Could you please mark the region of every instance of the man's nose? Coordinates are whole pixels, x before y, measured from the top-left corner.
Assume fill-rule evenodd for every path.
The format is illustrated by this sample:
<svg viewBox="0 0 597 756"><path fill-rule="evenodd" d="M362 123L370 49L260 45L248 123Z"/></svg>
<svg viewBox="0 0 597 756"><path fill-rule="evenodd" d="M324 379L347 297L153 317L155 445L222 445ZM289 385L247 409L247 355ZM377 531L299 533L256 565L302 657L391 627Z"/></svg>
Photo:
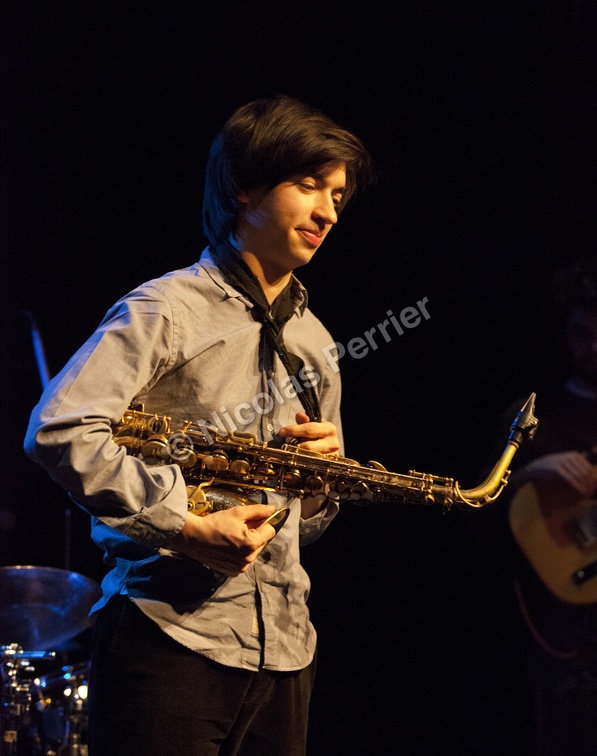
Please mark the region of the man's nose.
<svg viewBox="0 0 597 756"><path fill-rule="evenodd" d="M314 209L314 215L327 223L332 224L337 223L338 215L335 202L333 198L324 194L320 195L317 203Z"/></svg>

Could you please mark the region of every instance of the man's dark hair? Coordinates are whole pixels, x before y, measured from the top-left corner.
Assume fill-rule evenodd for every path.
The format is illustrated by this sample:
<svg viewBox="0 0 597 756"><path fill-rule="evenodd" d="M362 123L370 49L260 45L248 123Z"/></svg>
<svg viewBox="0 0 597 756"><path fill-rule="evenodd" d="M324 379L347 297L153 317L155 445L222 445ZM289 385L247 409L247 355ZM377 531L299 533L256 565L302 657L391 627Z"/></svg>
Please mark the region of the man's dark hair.
<svg viewBox="0 0 597 756"><path fill-rule="evenodd" d="M238 108L228 120L212 143L207 164L203 208L203 231L210 244L215 245L226 239L235 228L239 207L238 194L257 188L270 189L294 175L315 173L332 160L346 162L347 184L340 208L344 207L356 192L374 180L374 169L370 155L358 138L326 116L297 99L277 94L272 96L256 100Z"/></svg>
<svg viewBox="0 0 597 756"><path fill-rule="evenodd" d="M555 273L551 288L552 302L558 316L563 324L572 310L577 308L591 310L597 310L597 259L593 257L586 257L567 267L558 269Z"/></svg>
<svg viewBox="0 0 597 756"><path fill-rule="evenodd" d="M542 305L538 310L528 355L534 362L540 390L544 391L561 385L562 381L569 377L570 370L574 368L568 347L567 328L570 316L576 310L597 312L597 260L593 257L584 257L554 270L545 292Z"/></svg>

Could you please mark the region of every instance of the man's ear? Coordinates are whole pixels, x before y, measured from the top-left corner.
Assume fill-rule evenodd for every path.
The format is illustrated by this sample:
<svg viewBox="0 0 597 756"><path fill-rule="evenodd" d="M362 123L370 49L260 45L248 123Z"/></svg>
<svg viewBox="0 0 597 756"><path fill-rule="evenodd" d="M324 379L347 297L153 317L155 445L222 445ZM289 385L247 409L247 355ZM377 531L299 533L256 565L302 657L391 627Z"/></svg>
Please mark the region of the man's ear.
<svg viewBox="0 0 597 756"><path fill-rule="evenodd" d="M248 205L252 203L259 204L267 194L268 192L267 188L257 187L239 191L237 195L237 200L244 205Z"/></svg>

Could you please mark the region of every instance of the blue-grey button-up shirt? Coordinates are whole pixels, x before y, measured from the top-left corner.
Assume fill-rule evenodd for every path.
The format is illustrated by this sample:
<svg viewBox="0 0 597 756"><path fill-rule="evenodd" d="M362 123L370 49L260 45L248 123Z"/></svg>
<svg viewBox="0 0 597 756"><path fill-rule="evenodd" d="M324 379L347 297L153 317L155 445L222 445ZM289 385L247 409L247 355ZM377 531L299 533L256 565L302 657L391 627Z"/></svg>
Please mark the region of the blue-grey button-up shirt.
<svg viewBox="0 0 597 756"><path fill-rule="evenodd" d="M92 538L104 551L109 571L102 582L103 596L94 609L99 610L113 594L127 594L176 641L223 664L246 669L296 670L308 666L314 655L316 635L307 610L310 581L300 562L299 547L316 539L339 511L333 502L307 521L300 517L300 500L290 500L290 515L280 531L245 573L226 579L192 559L173 553L166 544L182 527L188 514L185 481L178 465L149 466L113 442L113 431L130 403L143 403L147 412L170 416L173 430L185 420L212 424L224 431L243 431L269 442L281 426L295 423L295 412L303 410L294 386L277 355L266 353L260 324L251 314L252 304L223 279L214 259L206 249L198 263L147 282L120 299L108 312L97 329L46 388L31 417L24 447L92 518ZM283 332L288 350L302 358L320 398L323 418L336 424L341 441L340 402L341 388L337 365L329 357L333 338L308 308L306 291L300 286L301 300ZM282 495L273 493L267 499L281 503Z"/></svg>

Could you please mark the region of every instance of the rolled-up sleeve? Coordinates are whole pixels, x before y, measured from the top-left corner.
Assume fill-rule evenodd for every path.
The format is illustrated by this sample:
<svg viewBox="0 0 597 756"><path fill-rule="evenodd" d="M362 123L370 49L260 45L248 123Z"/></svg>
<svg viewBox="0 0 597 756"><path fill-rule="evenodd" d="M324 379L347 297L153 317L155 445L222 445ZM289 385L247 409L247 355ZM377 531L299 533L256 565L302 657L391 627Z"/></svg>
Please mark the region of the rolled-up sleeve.
<svg viewBox="0 0 597 756"><path fill-rule="evenodd" d="M187 499L183 477L177 465L149 467L113 442L113 428L136 395L154 383L168 367L176 348L176 336L171 305L141 289L114 305L94 334L75 354L59 374L50 381L31 416L24 443L25 453L43 467L58 484L68 491L77 504L103 522L135 540L153 548L159 548L183 527L187 512Z"/></svg>

